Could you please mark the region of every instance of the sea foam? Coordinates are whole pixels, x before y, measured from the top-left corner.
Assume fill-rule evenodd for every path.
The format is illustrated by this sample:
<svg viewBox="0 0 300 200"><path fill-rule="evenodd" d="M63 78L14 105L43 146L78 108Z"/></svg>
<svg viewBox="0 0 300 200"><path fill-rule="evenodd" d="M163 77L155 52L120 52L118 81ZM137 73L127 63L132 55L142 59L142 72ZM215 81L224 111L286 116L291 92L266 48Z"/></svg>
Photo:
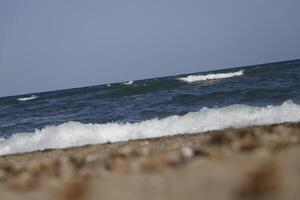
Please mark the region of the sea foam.
<svg viewBox="0 0 300 200"><path fill-rule="evenodd" d="M0 155L3 155L40 150L62 148L102 143L123 141L164 136L189 133L189 134L222 129L230 127L236 128L257 125L266 125L287 122L300 122L300 105L296 104L291 101L287 101L282 104L277 106L272 106L258 107L243 105L235 105L219 108L203 108L197 112L191 112L182 116L175 115L162 119L156 119L148 120L137 123L122 123L90 124L84 124L77 122L70 122L55 126L49 126L31 133L17 133L7 139L0 139Z"/></svg>
<svg viewBox="0 0 300 200"><path fill-rule="evenodd" d="M29 97L18 98L17 100L20 101L27 101L32 100L38 98L38 96L34 95L33 95Z"/></svg>
<svg viewBox="0 0 300 200"><path fill-rule="evenodd" d="M229 78L237 76L242 76L244 74L243 71L243 70L240 71L228 73L219 73L215 74L199 75L192 75L185 77L179 78L179 80L186 82L190 82L188 83L195 82L210 80L221 79Z"/></svg>
<svg viewBox="0 0 300 200"><path fill-rule="evenodd" d="M126 85L131 85L135 82L133 81L129 81L122 84Z"/></svg>

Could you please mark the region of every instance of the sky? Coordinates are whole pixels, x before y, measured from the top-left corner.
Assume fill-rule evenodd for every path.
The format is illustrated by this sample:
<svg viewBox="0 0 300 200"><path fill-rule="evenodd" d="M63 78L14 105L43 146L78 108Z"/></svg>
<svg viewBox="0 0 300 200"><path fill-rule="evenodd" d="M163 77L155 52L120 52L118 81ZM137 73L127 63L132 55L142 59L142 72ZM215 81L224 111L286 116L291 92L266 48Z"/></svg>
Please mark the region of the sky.
<svg viewBox="0 0 300 200"><path fill-rule="evenodd" d="M0 96L4 96L78 87L179 74L273 62L300 58L300 0L228 0L224 1L216 0L126 0L12 0L0 0Z"/></svg>

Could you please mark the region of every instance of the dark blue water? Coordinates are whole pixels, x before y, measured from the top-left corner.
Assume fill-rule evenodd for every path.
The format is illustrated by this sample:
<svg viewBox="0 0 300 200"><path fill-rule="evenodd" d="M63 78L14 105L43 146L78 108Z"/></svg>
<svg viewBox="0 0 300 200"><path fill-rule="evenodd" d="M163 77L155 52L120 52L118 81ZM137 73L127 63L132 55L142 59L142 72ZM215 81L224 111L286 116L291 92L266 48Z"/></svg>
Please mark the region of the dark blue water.
<svg viewBox="0 0 300 200"><path fill-rule="evenodd" d="M214 71L203 73L197 73L194 75L201 75L237 72L243 70L243 75L228 78L211 80L199 81L189 83L179 80L180 77L186 77L189 75L176 76L145 80L135 81L133 84L127 85L123 83L119 83L82 88L40 93L9 97L0 98L0 135L5 138L9 138L13 133L31 132L49 125L58 125L65 122L74 121L85 123L94 123L101 124L109 122L139 122L154 118L163 118L174 115L182 115L194 111L198 111L204 107L222 107L234 104L242 104L254 106L279 105L288 100L292 100L296 105L300 103L300 60L263 65ZM18 98L30 97L34 95L38 98L22 101Z"/></svg>

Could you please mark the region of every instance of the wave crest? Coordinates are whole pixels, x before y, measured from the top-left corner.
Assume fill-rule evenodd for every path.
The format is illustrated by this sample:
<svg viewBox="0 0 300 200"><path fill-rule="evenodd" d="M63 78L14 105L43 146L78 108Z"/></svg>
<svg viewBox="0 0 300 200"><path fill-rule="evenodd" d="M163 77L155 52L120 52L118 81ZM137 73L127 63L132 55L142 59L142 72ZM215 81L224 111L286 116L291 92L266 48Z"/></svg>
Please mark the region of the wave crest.
<svg viewBox="0 0 300 200"><path fill-rule="evenodd" d="M29 97L18 98L17 100L20 101L27 101L32 100L38 98L38 96L34 95L33 95Z"/></svg>
<svg viewBox="0 0 300 200"><path fill-rule="evenodd" d="M122 84L126 85L131 85L135 82L133 81L129 81Z"/></svg>
<svg viewBox="0 0 300 200"><path fill-rule="evenodd" d="M0 139L0 155L4 155L39 150L63 148L93 144L124 141L138 139L158 137L170 135L190 133L197 133L214 130L218 130L230 127L236 128L255 125L266 125L287 122L300 122L300 105L296 104L291 101L285 101L282 105L274 106L256 107L244 105L233 105L221 108L204 108L197 112L192 112L182 116L177 115L168 117L164 119L154 119L136 123L126 123L120 124L116 123L98 124L84 124L77 122L70 122L62 124L58 126L49 126L43 129L30 133L18 133L7 139Z"/></svg>
<svg viewBox="0 0 300 200"><path fill-rule="evenodd" d="M196 82L210 80L222 79L229 78L237 76L242 76L244 74L244 70L242 70L240 71L228 73L219 73L215 74L199 75L192 75L185 77L179 78L179 80L190 83L192 82Z"/></svg>

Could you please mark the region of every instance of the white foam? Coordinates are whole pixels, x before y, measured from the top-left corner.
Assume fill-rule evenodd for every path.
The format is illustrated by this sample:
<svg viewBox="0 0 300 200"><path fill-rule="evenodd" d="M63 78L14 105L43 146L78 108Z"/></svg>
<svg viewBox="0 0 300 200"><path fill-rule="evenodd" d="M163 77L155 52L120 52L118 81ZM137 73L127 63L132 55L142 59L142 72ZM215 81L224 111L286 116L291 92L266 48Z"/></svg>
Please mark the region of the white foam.
<svg viewBox="0 0 300 200"><path fill-rule="evenodd" d="M196 82L210 80L222 79L229 78L237 76L242 76L244 74L243 71L243 70L240 71L228 73L209 74L205 75L192 75L185 77L179 78L179 80L186 82L192 83L190 82Z"/></svg>
<svg viewBox="0 0 300 200"><path fill-rule="evenodd" d="M29 97L18 98L17 100L20 101L27 101L32 100L38 98L38 96L34 95L33 95Z"/></svg>
<svg viewBox="0 0 300 200"><path fill-rule="evenodd" d="M17 153L48 149L62 148L92 144L123 141L164 136L171 135L189 133L198 133L213 130L218 130L230 127L242 127L256 125L263 125L287 122L300 122L300 105L296 104L291 101L286 101L281 105L277 106L255 107L243 105L236 105L220 108L204 108L197 112L192 112L182 116L173 116L162 119L154 119L145 121L138 123L130 123L120 124L116 123L98 124L84 124L77 122L70 122L62 124L58 126L49 126L43 129L30 133L18 133L9 138L4 140L0 140L0 155L12 154Z"/></svg>
<svg viewBox="0 0 300 200"><path fill-rule="evenodd" d="M129 81L122 84L126 85L131 85L135 82L133 81Z"/></svg>

